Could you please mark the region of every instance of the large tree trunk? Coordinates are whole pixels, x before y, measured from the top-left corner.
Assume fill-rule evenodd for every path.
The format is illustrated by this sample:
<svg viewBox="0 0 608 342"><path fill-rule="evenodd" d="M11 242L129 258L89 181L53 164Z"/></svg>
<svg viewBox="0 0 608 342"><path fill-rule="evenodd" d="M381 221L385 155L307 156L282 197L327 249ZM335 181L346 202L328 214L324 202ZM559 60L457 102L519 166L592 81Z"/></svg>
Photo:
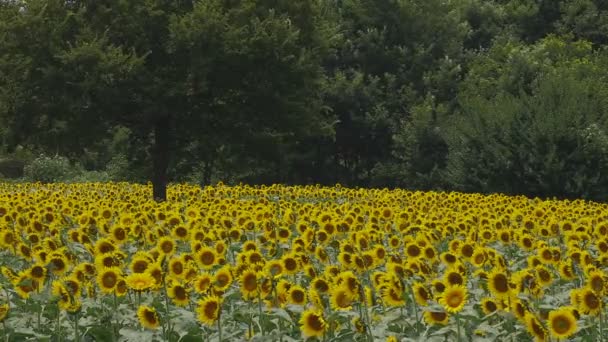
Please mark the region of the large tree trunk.
<svg viewBox="0 0 608 342"><path fill-rule="evenodd" d="M165 201L167 197L167 173L169 161L170 124L170 120L169 116L165 115L156 120L154 128L154 144L152 152L153 166L153 175L152 179L153 187L153 199L158 202Z"/></svg>

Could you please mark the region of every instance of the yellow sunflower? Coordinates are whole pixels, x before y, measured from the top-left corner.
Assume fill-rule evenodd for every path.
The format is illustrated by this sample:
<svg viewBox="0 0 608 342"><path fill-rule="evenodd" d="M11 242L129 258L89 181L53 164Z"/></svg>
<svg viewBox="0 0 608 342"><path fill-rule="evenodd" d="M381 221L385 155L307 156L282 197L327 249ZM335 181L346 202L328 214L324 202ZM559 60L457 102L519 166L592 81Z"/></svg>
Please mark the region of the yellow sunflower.
<svg viewBox="0 0 608 342"><path fill-rule="evenodd" d="M212 283L212 276L208 273L204 272L200 274L194 279L194 288L195 292L199 294L203 294L207 292L210 288Z"/></svg>
<svg viewBox="0 0 608 342"><path fill-rule="evenodd" d="M328 327L328 325L323 317L321 310L309 309L303 312L299 321L300 325L300 329L302 333L305 337L322 337L325 333Z"/></svg>
<svg viewBox="0 0 608 342"><path fill-rule="evenodd" d="M335 286L330 289L330 304L333 310L343 311L347 311L352 309L352 305L355 298L354 294L344 285Z"/></svg>
<svg viewBox="0 0 608 342"><path fill-rule="evenodd" d="M230 267L231 266L227 265L217 270L213 278L213 284L215 289L221 291L225 291L231 285L233 281L233 277L230 271Z"/></svg>
<svg viewBox="0 0 608 342"><path fill-rule="evenodd" d="M488 275L487 284L488 282L488 287L491 293L498 298L504 298L508 297L511 291L509 284L509 279L506 273L499 269L495 269Z"/></svg>
<svg viewBox="0 0 608 342"><path fill-rule="evenodd" d="M545 328L540 321L535 315L530 312L526 312L525 317L525 321L526 327L529 333L534 337L536 341L541 341L543 342L547 340L547 332Z"/></svg>
<svg viewBox="0 0 608 342"><path fill-rule="evenodd" d="M141 325L146 328L151 329L157 329L160 325L160 321L158 315L156 311L153 307L143 305L138 308L137 313L138 318Z"/></svg>
<svg viewBox="0 0 608 342"><path fill-rule="evenodd" d="M136 291L143 291L147 290L151 288L155 285L155 280L153 276L146 272L142 273L133 273L127 276L125 280L128 287L129 288Z"/></svg>
<svg viewBox="0 0 608 342"><path fill-rule="evenodd" d="M216 265L218 264L218 258L216 250L212 248L207 246L202 246L195 256L195 260L199 267L206 270L212 269Z"/></svg>
<svg viewBox="0 0 608 342"><path fill-rule="evenodd" d="M427 323L431 325L447 325L448 321L449 321L449 317L448 313L441 311L425 311L423 315L424 318Z"/></svg>
<svg viewBox="0 0 608 342"><path fill-rule="evenodd" d="M240 290L243 298L247 299L251 299L257 296L258 288L259 288L257 272L250 269L243 271L240 277L240 284L241 282Z"/></svg>
<svg viewBox="0 0 608 342"><path fill-rule="evenodd" d="M304 288L298 285L295 285L290 287L288 294L288 302L292 304L300 305L304 305L306 302L307 297Z"/></svg>
<svg viewBox="0 0 608 342"><path fill-rule="evenodd" d="M579 297L581 306L580 311L587 314L595 316L599 314L603 307L603 298L594 291L589 287L584 287L579 293Z"/></svg>
<svg viewBox="0 0 608 342"><path fill-rule="evenodd" d="M217 321L220 316L221 312L221 306L222 302L220 298L216 296L208 296L198 301L198 306L196 310L198 320L202 323L208 325L213 325Z"/></svg>
<svg viewBox="0 0 608 342"><path fill-rule="evenodd" d="M189 289L182 284L177 282L173 282L167 289L167 293L168 297L172 300L175 305L180 306L184 306L188 305L190 297L189 294Z"/></svg>
<svg viewBox="0 0 608 342"><path fill-rule="evenodd" d="M555 310L549 312L548 323L549 331L552 336L556 338L567 338L575 333L577 329L577 321L572 310L566 307L562 307L562 308Z"/></svg>
<svg viewBox="0 0 608 342"><path fill-rule="evenodd" d="M98 273L97 278L97 283L99 287L103 293L113 293L114 290L119 279L122 277L120 269L115 267L110 267L108 268L104 268Z"/></svg>
<svg viewBox="0 0 608 342"><path fill-rule="evenodd" d="M1 305L0 306L0 322L4 321L6 318L8 314L9 310L10 309L9 304L3 304Z"/></svg>
<svg viewBox="0 0 608 342"><path fill-rule="evenodd" d="M444 308L447 312L452 313L457 313L463 309L467 299L468 295L467 289L460 285L455 285L451 286L447 286L445 290L441 295L439 302Z"/></svg>

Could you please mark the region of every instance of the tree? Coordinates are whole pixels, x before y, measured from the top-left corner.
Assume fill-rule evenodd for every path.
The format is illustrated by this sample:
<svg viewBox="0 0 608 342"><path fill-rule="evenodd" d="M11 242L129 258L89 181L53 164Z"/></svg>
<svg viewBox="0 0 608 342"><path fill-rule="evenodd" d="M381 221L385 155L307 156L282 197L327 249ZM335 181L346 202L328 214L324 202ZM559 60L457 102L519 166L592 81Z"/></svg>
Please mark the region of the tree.
<svg viewBox="0 0 608 342"><path fill-rule="evenodd" d="M433 95L438 103L453 102L461 73L460 62L463 57L463 42L469 29L460 16L460 10L454 2L436 1L383 1L349 0L335 3L335 10L339 15L344 37L335 58L326 62L328 76L325 89L325 102L333 111L337 118L335 141L319 142L325 160L330 160L329 167L337 177L333 180L350 185L395 185L397 180L387 181L391 176L375 174L378 169L393 169L395 142L393 138L414 107ZM378 178L383 178L382 182L377 182Z"/></svg>
<svg viewBox="0 0 608 342"><path fill-rule="evenodd" d="M9 122L14 139L6 143L13 145L24 139L35 145L49 146L48 141L31 137L48 127L39 124L46 119L60 126L69 136L68 140L56 140L56 146L66 150L73 148L75 139L82 139L75 151L108 134L115 125L126 126L146 144L147 137L153 138L151 147L153 195L156 200L165 200L170 158L185 146L217 143L205 137L221 138L217 146L231 138L246 136L245 143L254 136L290 136L319 131L323 127L317 83L323 73L318 62L324 49L315 20L316 1L299 2L254 0L237 2L225 0L199 1L153 1L137 2L120 0L96 1L33 1L20 5L7 5L5 14L16 16L2 26L2 37L11 49L3 55L3 70L17 70L2 80L3 89L9 89L3 96L10 105L1 113ZM24 27L40 33L40 44L28 43ZM28 89L35 89L37 101L30 101ZM17 56L28 62L14 66ZM19 135L21 126L30 130Z"/></svg>
<svg viewBox="0 0 608 342"><path fill-rule="evenodd" d="M526 194L532 196L571 198L580 197L596 200L604 200L608 179L604 176L608 170L608 90L605 77L601 71L605 69L607 60L601 52L593 52L588 42L569 42L551 36L526 51L525 58L530 65L535 65L536 72L530 73L528 78L516 78L520 80L527 80L527 84L519 84L519 91L515 91L511 82L503 82L513 78L508 75L518 70L531 70L520 66L525 62L511 58L505 59L503 64L477 70L491 71L496 67L503 71L493 91L475 95L468 92L461 97L462 115L454 118L452 134L448 139L450 147L449 163L446 168L449 182L459 190L516 194ZM476 85L482 79L478 73L470 74ZM520 54L516 47L511 53Z"/></svg>

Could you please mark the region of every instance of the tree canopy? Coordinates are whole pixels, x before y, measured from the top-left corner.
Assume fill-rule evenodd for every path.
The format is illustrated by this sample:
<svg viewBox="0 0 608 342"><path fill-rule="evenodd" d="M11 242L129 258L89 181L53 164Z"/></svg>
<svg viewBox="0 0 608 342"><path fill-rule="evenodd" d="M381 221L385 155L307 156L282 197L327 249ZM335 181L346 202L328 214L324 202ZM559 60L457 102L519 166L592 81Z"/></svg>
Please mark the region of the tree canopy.
<svg viewBox="0 0 608 342"><path fill-rule="evenodd" d="M315 183L527 194L533 196L581 197L604 201L608 178L605 69L608 38L608 5L598 0L427 0L220 0L138 1L116 0L32 0L0 2L0 152L4 159L19 159L27 165L37 154L56 155L87 171L108 172L107 179L154 182L154 198L164 199L166 182L177 181L311 184ZM14 175L14 162L4 176Z"/></svg>

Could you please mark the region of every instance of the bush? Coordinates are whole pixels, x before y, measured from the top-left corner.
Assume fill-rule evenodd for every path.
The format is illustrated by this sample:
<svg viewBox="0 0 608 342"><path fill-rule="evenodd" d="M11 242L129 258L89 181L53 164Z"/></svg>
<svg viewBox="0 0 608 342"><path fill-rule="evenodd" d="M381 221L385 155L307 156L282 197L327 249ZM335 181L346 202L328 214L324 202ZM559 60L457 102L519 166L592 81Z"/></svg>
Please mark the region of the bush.
<svg viewBox="0 0 608 342"><path fill-rule="evenodd" d="M457 189L465 191L496 192L544 197L574 198L578 197L605 201L608 194L608 88L601 82L581 79L569 74L556 72L541 79L530 94L513 95L503 94L491 99L476 98L465 101L463 108L464 114L450 139L450 152L448 169L449 180Z"/></svg>
<svg viewBox="0 0 608 342"><path fill-rule="evenodd" d="M66 182L72 180L79 175L84 171L77 165L72 165L66 157L56 155L51 157L44 155L40 155L24 167L24 180L32 182L42 182L46 183L55 182Z"/></svg>

